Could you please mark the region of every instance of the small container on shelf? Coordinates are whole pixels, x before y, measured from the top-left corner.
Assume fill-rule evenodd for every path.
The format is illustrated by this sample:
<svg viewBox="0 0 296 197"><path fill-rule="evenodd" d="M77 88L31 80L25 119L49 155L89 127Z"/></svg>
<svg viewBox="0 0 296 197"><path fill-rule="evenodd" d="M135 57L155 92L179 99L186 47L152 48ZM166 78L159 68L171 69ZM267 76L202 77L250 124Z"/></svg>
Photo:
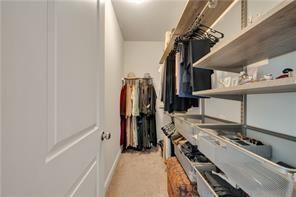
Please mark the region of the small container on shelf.
<svg viewBox="0 0 296 197"><path fill-rule="evenodd" d="M193 145L198 145L198 140L199 134L202 129L200 129L200 127L204 127L216 125L222 126L241 127L241 125L236 123L234 123L227 121L218 120L208 116L196 115L191 115L187 114L189 115L177 115L173 116L174 118L174 123L177 131L183 136Z"/></svg>

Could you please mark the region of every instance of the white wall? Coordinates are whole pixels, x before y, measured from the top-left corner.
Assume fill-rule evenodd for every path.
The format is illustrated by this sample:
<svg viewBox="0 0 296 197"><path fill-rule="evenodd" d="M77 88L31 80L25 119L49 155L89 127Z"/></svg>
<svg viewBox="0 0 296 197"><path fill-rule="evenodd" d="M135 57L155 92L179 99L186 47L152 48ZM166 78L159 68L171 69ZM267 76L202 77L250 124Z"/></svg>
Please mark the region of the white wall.
<svg viewBox="0 0 296 197"><path fill-rule="evenodd" d="M164 114L163 109L160 109L160 76L159 69L160 65L159 62L164 46L164 42L137 41L125 41L124 44L124 73L125 77L129 72L134 72L137 77L143 77L144 73L150 73L153 80L156 92L158 97L157 102L157 107L156 105L157 111L156 118L157 128L157 132L158 140L161 139L161 128L165 123L170 121L169 117Z"/></svg>
<svg viewBox="0 0 296 197"><path fill-rule="evenodd" d="M105 99L102 95L102 92L105 92L105 0L98 0L98 17L99 19L98 32L100 32L98 36L98 65L100 69L98 69L97 74L98 78L97 80L98 84L97 89L97 97L98 101L97 110L97 119L99 131L100 134L104 129L104 113ZM98 196L104 196L105 191L105 187L104 187L106 179L105 176L106 173L104 168L105 164L105 156L103 147L103 143L99 143L99 147L97 156L98 160L97 174L98 180L97 190L98 192Z"/></svg>
<svg viewBox="0 0 296 197"><path fill-rule="evenodd" d="M153 78L154 84L157 91L158 93L160 81L160 75L158 71L159 67L160 67L159 62L164 46L164 42L160 42L138 41L125 41L124 44L124 75L126 76L128 72L133 72L139 77L143 77L144 73L150 73Z"/></svg>
<svg viewBox="0 0 296 197"><path fill-rule="evenodd" d="M123 70L123 39L120 28L115 15L112 4L110 0L106 0L105 3L105 73L104 80L105 84L104 91L104 100L105 106L104 115L104 126L105 132L110 132L112 136L110 140L103 142L103 152L105 161L104 164L105 190L106 190L111 179L117 158L120 153L120 119L119 102L121 86L121 81Z"/></svg>
<svg viewBox="0 0 296 197"><path fill-rule="evenodd" d="M210 99L206 99L205 112L207 115L216 117L236 122L240 122L240 102L221 99L211 98ZM213 26L213 28L219 31L223 32L225 37L218 43L216 44L214 48L217 47L222 44L226 41L230 39L238 33L239 33L241 29L240 16L240 1L237 1L237 3L233 4L229 11ZM221 76L226 77L232 74L230 73L218 71L214 71L216 76Z"/></svg>
<svg viewBox="0 0 296 197"><path fill-rule="evenodd" d="M0 197L2 196L2 93L2 74L2 42L2 21L1 17L2 13L1 1L0 3Z"/></svg>
<svg viewBox="0 0 296 197"><path fill-rule="evenodd" d="M247 123L250 125L259 127L277 132L296 136L296 93L287 93L283 94L261 95L249 95L247 105ZM248 131L247 135L257 138L267 144L271 144L273 147L273 161L284 161L291 165L296 166L296 160L295 155L292 150L296 149L296 143L254 131ZM238 122L240 121L240 102L212 98L207 100L206 105L206 114ZM240 3L238 2L229 10L227 14L214 25L214 29L221 31L225 34L225 38L219 43L215 47L231 38L239 33L241 28L240 21ZM296 70L295 59L296 51L279 57L270 59L267 64L260 67L258 72L261 74L266 74L271 73L275 76L279 76L283 68L290 67ZM248 3L248 10L249 16L256 18L258 14L262 15L278 4L281 0L262 1L254 0L250 0ZM215 71L215 75L226 76L230 74L225 72Z"/></svg>

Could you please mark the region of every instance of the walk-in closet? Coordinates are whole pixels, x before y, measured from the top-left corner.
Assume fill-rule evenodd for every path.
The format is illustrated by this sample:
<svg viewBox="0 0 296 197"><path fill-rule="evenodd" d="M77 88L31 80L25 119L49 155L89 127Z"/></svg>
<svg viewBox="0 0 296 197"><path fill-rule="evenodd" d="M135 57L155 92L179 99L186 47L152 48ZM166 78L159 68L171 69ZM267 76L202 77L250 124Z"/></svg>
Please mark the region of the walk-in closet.
<svg viewBox="0 0 296 197"><path fill-rule="evenodd" d="M0 197L225 197L296 197L296 0L1 0L0 5L0 153Z"/></svg>

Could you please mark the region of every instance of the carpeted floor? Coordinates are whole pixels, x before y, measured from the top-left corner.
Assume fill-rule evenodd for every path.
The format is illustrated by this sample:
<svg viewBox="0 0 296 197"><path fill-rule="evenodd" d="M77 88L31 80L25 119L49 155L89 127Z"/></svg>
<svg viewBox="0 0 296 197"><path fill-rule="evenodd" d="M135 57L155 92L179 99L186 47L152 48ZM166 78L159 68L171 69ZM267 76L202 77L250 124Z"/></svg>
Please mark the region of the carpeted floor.
<svg viewBox="0 0 296 197"><path fill-rule="evenodd" d="M143 152L136 152L132 151L127 153L123 153L120 158L118 165L111 182L108 190L105 197L168 197L167 190L167 181L166 168L159 151L153 150L155 151Z"/></svg>

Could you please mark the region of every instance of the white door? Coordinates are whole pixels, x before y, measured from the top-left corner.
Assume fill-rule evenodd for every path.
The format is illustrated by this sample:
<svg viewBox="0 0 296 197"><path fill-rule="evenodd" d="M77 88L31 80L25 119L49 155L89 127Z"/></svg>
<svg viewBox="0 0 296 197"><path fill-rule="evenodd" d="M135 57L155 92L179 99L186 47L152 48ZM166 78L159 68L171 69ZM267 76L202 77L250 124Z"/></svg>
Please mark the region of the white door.
<svg viewBox="0 0 296 197"><path fill-rule="evenodd" d="M56 1L47 1L43 0L33 1L7 1L1 1L2 41L1 45L2 65L2 159L2 197L49 197L72 196L91 197L98 196L98 186L97 179L98 167L97 156L100 143L99 129L97 96L100 96L97 76L101 68L98 64L98 17L96 0Z"/></svg>

